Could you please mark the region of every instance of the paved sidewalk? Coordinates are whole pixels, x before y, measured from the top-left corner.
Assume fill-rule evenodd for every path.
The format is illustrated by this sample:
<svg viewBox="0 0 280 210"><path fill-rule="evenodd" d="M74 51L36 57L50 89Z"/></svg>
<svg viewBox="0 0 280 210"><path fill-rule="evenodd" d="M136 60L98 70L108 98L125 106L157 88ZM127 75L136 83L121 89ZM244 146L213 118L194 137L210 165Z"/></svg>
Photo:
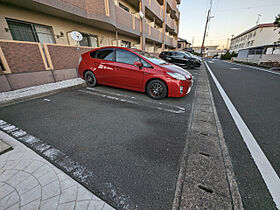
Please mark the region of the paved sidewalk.
<svg viewBox="0 0 280 210"><path fill-rule="evenodd" d="M78 87L83 86L85 85L85 81L80 78L76 78L78 79L73 79L61 81L60 82L50 83L42 85L29 87L11 91L5 92L1 92L0 95L0 107L27 100L43 96L43 95L47 95L52 94L65 89Z"/></svg>
<svg viewBox="0 0 280 210"><path fill-rule="evenodd" d="M48 210L57 209L65 209L69 210L74 209L84 209L105 210L114 209L63 172L24 145L0 130L0 141L2 140L13 147L13 150L12 150L0 155L0 210L6 210L19 209L23 210L44 209Z"/></svg>

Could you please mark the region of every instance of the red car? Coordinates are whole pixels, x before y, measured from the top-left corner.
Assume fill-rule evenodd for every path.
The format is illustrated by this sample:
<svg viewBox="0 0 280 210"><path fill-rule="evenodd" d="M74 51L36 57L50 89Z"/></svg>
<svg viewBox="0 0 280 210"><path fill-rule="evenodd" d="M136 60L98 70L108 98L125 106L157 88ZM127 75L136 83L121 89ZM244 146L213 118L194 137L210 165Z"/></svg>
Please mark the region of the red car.
<svg viewBox="0 0 280 210"><path fill-rule="evenodd" d="M156 57L150 55L139 50L119 47L102 47L82 54L78 70L80 75L86 82L89 87L93 87L98 84L133 90L135 91L146 92L148 96L154 99L161 99L167 96L172 97L182 97L190 92L192 85L192 75L187 71L179 67L170 64Z"/></svg>

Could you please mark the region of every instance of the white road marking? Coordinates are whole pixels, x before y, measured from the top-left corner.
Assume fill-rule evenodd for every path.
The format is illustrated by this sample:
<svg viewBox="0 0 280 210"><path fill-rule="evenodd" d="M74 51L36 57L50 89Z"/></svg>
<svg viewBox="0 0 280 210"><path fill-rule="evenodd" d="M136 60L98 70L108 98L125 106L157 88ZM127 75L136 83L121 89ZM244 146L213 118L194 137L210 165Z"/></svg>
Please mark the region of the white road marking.
<svg viewBox="0 0 280 210"><path fill-rule="evenodd" d="M268 70L260 68L247 65L240 64L226 61L223 61L230 64L237 65L243 67L247 67L253 69L259 70L270 73L278 75L280 75L280 73L279 72L275 72Z"/></svg>
<svg viewBox="0 0 280 210"><path fill-rule="evenodd" d="M85 89L89 90L103 93L108 94L119 96L124 97L135 99L137 99L135 97L121 94L115 93L110 92L94 88L90 88L88 87Z"/></svg>
<svg viewBox="0 0 280 210"><path fill-rule="evenodd" d="M280 209L280 180L277 174L269 161L258 144L256 140L251 132L234 106L224 90L215 76L206 62L205 61L206 66L216 85L229 111L242 137L254 160L256 165L262 176L277 208Z"/></svg>
<svg viewBox="0 0 280 210"><path fill-rule="evenodd" d="M88 90L100 92L105 94L106 92L106 94L115 95L119 96L133 99L137 99L136 97L122 94L119 94L111 92L98 89L94 88L91 88L87 87L86 89ZM153 101L141 100L142 101L148 103L152 103L157 105L158 104L171 107L171 108L175 108L183 110L185 110L184 108L176 105L170 104L160 102L156 101L158 102L154 102L154 99ZM192 84L193 86L193 83Z"/></svg>
<svg viewBox="0 0 280 210"><path fill-rule="evenodd" d="M241 70L241 68L230 68L230 70Z"/></svg>
<svg viewBox="0 0 280 210"><path fill-rule="evenodd" d="M215 62L211 61L208 61L208 62L213 64Z"/></svg>
<svg viewBox="0 0 280 210"><path fill-rule="evenodd" d="M124 102L137 105L147 106L160 110L172 113L181 114L185 112L185 108L173 105L165 104L160 102L158 103L150 102L142 100L137 100L125 99L118 97L108 95L95 92L87 90L82 90L84 89L77 91L81 92L106 98L122 102ZM172 108L170 108L162 107L164 106L168 106ZM114 93L109 93L108 91L108 94L112 94ZM123 95L121 94L121 96L125 96Z"/></svg>

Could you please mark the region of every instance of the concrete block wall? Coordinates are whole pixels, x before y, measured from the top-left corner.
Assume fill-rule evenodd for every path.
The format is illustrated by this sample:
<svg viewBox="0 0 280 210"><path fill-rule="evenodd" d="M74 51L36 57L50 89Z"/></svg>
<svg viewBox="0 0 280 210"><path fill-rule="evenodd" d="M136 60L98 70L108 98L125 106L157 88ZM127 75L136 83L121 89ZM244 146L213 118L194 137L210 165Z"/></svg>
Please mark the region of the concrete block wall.
<svg viewBox="0 0 280 210"><path fill-rule="evenodd" d="M77 68L80 55L84 53L93 49L95 48L90 47L78 47L65 45L47 44L46 45L48 49L51 60L52 61L53 69L57 70L60 69L64 69Z"/></svg>
<svg viewBox="0 0 280 210"><path fill-rule="evenodd" d="M40 43L6 40L0 40L0 61L4 69L0 68L0 92L4 92L8 91L36 85L40 85L69 79L73 79L78 77L77 70L78 66L79 56L84 53L93 49L92 47L78 47L66 45L50 44L44 44L43 47Z"/></svg>

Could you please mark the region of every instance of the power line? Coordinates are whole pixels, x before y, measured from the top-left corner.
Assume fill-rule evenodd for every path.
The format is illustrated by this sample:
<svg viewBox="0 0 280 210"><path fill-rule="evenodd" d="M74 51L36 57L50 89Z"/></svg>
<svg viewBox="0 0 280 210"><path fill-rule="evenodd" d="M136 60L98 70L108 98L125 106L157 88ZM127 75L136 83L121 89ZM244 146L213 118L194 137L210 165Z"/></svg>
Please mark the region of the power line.
<svg viewBox="0 0 280 210"><path fill-rule="evenodd" d="M220 2L220 0L218 0L216 6L216 8L214 10L213 15L215 15L219 4Z"/></svg>
<svg viewBox="0 0 280 210"><path fill-rule="evenodd" d="M221 13L237 10L243 10L247 9L247 10L256 8L269 7L275 6L279 6L280 4L270 4L268 5L261 5L248 7L234 8L222 10L218 10L217 13Z"/></svg>

